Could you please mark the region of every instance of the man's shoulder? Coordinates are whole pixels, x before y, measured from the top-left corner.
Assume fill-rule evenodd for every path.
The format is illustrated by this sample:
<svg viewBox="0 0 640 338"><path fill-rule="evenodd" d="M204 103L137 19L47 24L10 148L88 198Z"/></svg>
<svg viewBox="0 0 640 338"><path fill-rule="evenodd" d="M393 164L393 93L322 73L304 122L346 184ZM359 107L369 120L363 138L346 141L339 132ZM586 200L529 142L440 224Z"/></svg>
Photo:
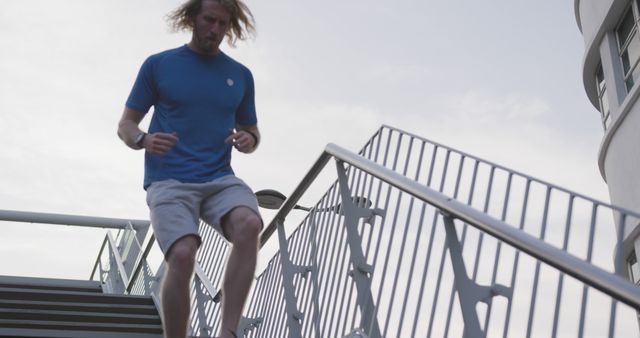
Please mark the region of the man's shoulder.
<svg viewBox="0 0 640 338"><path fill-rule="evenodd" d="M158 61L163 59L169 57L182 53L184 50L185 46L175 47L177 48L168 49L151 55L146 59L149 60L154 61Z"/></svg>
<svg viewBox="0 0 640 338"><path fill-rule="evenodd" d="M249 68L240 62L223 52L221 54L228 66L230 66L239 69L243 72L246 73L251 74L251 72Z"/></svg>

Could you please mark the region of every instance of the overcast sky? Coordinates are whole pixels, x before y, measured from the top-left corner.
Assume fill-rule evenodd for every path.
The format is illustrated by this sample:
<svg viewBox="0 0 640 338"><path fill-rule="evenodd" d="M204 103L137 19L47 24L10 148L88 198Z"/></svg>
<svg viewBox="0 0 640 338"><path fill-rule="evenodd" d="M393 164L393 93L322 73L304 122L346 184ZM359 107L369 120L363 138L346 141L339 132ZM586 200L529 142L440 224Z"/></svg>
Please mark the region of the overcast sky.
<svg viewBox="0 0 640 338"><path fill-rule="evenodd" d="M598 113L585 96L581 75L583 40L575 21L573 1L543 0L441 1L421 0L331 0L319 1L284 0L248 1L259 28L255 39L239 43L235 49L223 43L222 50L251 68L255 79L259 126L264 137L259 150L252 155L234 154L234 170L256 190L271 188L290 194L329 141L357 151L382 123L391 125L593 197L608 201L607 190L597 168L597 153L603 133ZM1 0L0 13L0 209L142 219L149 218L142 185L143 153L127 149L116 136L117 123L140 65L148 55L189 42L189 33L171 33L163 17L181 2L176 0ZM87 278L104 232L61 227L0 223L0 274ZM273 214L265 211L265 222L269 222Z"/></svg>

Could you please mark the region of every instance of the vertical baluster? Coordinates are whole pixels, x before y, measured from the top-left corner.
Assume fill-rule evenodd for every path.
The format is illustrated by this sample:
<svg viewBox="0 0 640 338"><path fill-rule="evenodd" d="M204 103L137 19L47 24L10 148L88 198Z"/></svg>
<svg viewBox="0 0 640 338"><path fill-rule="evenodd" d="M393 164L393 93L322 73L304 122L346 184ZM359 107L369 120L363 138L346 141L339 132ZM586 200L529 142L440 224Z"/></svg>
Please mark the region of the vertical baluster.
<svg viewBox="0 0 640 338"><path fill-rule="evenodd" d="M426 279L429 268L433 246L437 221L439 213L434 213L431 229L429 237L429 243L428 243L424 269L421 278L420 293L418 299L417 311L416 312L413 319L414 325L412 329L413 334L415 334L416 328L418 321L419 310L421 307L425 287ZM427 179L426 186L430 186L431 180L433 175L434 163L438 149L438 147L434 146L431 159L431 163L429 173ZM431 318L429 322L429 331L433 320L434 314L432 310L431 314ZM423 213L426 208L427 204L423 204Z"/></svg>
<svg viewBox="0 0 640 338"><path fill-rule="evenodd" d="M525 187L521 216L520 214L519 229L523 231L527 212L529 199L529 195L531 186L531 179L527 179ZM507 302L506 317L503 330L503 338L508 338L509 327L511 316L512 305L512 301ZM515 254L513 268L511 276L510 284L515 292L515 282L519 264L519 259L520 251L516 251Z"/></svg>
<svg viewBox="0 0 640 338"><path fill-rule="evenodd" d="M315 332L315 337L320 338L320 306L318 302L319 287L318 278L319 273L318 258L318 250L316 242L317 234L316 217L316 213L312 211L309 218L310 220L310 236L309 240L310 246L310 251L312 263L312 296L313 311L312 324L314 325L309 325L309 330L313 329ZM312 337L309 333L304 336L307 337Z"/></svg>
<svg viewBox="0 0 640 338"><path fill-rule="evenodd" d="M623 257L622 253L623 247L624 235L626 232L626 220L627 214L623 212L617 212L619 216L618 222L618 226L616 227L617 233L616 253L614 260L614 268L617 275L624 276L625 274L624 269L624 265L626 261L626 257ZM615 326L617 310L617 302L613 297L611 300L610 312L609 325L609 337L614 337L615 330Z"/></svg>
<svg viewBox="0 0 640 338"><path fill-rule="evenodd" d="M339 218L336 213L330 212L323 212L328 219L327 224L323 228L328 230L326 236L326 241L324 246L326 249L324 279L323 285L325 285L323 293L322 302L324 309L324 321L321 327L322 333L327 332L326 326L330 323L333 305L331 302L331 287L329 283L334 280L335 271L329 271L338 264L332 264L333 260L337 258L336 250L338 250L338 246L334 243L343 243L338 240L338 235L345 233L338 228ZM330 204L326 204L326 208L336 205L338 202L339 190L335 184L332 198Z"/></svg>
<svg viewBox="0 0 640 338"><path fill-rule="evenodd" d="M330 336L336 322L336 318L337 314L335 310L337 307L337 303L339 300L339 291L337 285L339 285L342 277L341 271L343 271L343 267L347 264L347 256L348 244L346 240L347 234L344 228L340 227L341 221L341 216L331 210L330 211L333 219L336 220L335 226L336 236L338 236L334 242L334 250L331 259L332 272L328 276L330 279L330 284L328 288L329 292L329 302L333 302L330 311L328 318L328 327L325 332ZM345 203L347 199L343 196L340 197L341 204ZM337 205L335 204L329 207L331 209ZM342 195L340 191L338 192Z"/></svg>
<svg viewBox="0 0 640 338"><path fill-rule="evenodd" d="M423 223L425 211L425 208L423 207L420 214L416 236L413 246L413 251L411 255L411 260L409 273L407 279L409 284L406 286L402 304L403 304L400 316L399 322L403 324L407 308L409 293L413 279L419 245L423 228ZM422 141L414 180L418 181L420 174L425 146L425 142ZM396 333L396 337L400 337L402 325L399 325ZM409 207L410 213L413 207L415 198L412 198ZM411 336L415 336L413 332ZM419 309L415 310L419 312Z"/></svg>
<svg viewBox="0 0 640 338"><path fill-rule="evenodd" d="M531 334L533 326L535 307L537 299L538 283L539 283L540 265L541 265L540 261L536 261L536 265L534 275L534 279L532 293L530 301L529 313L526 338L531 337ZM548 219L548 214L550 199L551 187L547 187L545 197L544 205L543 216L540 234L538 239L544 240L546 231L546 227Z"/></svg>
<svg viewBox="0 0 640 338"><path fill-rule="evenodd" d="M389 324L394 305L397 303L394 301L400 275L402 264L402 259L396 264L396 269L393 281L393 285L391 289L390 302L389 308L386 310L387 314L384 323L383 336L386 337L388 332ZM399 257L403 257L407 239L411 217L411 213L413 206L414 198L411 198L404 227L402 231L402 238L399 251ZM411 157L411 153L413 145L413 138L410 138L409 145L402 175L407 176L408 167ZM399 195L394 216L393 224L398 223L398 216L400 213L400 208L402 197L406 195L405 193L399 192ZM401 322L397 324L400 329L401 325Z"/></svg>
<svg viewBox="0 0 640 338"><path fill-rule="evenodd" d="M590 264L592 261L592 256L594 240L598 205L594 203L592 207L592 213L591 217L589 237L587 253L587 260ZM583 286L581 306L578 337L584 337L584 329L586 313L586 307L588 295L588 285Z"/></svg>
<svg viewBox="0 0 640 338"><path fill-rule="evenodd" d="M281 285L280 278L281 278L281 274L280 270L281 264L279 256L275 256L272 260L273 271L270 276L265 287L265 292L271 297L271 301L268 304L268 308L263 313L269 318L262 331L270 334L276 329L275 325L279 317L283 317L286 318L286 314L284 310L280 305L284 302L281 296L282 288L277 285ZM279 302L273 301L277 299Z"/></svg>
<svg viewBox="0 0 640 338"><path fill-rule="evenodd" d="M510 197L512 181L513 177L513 173L509 172L508 175L507 184L505 193L505 197L503 203L501 215L501 220L505 222L508 209L508 205ZM496 251L494 258L493 270L491 280L491 285L495 285L497 278L497 274L499 267L499 261L501 253L501 243L503 242L498 241ZM491 315L492 305L494 303L490 300L487 304L486 317L485 316L484 328L485 334L489 334L489 324Z"/></svg>
<svg viewBox="0 0 640 338"><path fill-rule="evenodd" d="M434 296L431 309L431 316L428 327L428 336L430 336L433 328L434 318L435 320L436 307L438 302L443 273L445 264L444 263L446 256L446 252L448 248L446 242L442 249L441 253L438 274ZM446 173L448 165L451 152L449 149L446 149L445 161L444 162L442 175L439 188L439 192L443 192L446 181ZM435 228L437 224L437 219L442 215L437 211L434 216L434 220L432 233L435 233Z"/></svg>
<svg viewBox="0 0 640 338"><path fill-rule="evenodd" d="M380 226L378 233L376 247L374 251L373 260L372 266L377 266L377 262L379 255L382 242L382 235L384 226ZM385 150L383 162L383 166L387 165L391 143L392 130L389 130ZM388 210L390 198L391 191L390 187L387 191L386 197L384 199L384 206L381 208L384 210ZM382 189L383 182L379 180L377 196L380 196ZM396 166L398 153L396 152L393 164L391 169L394 170ZM375 304L378 304L381 295L382 287L380 287L380 291L376 300ZM381 222L383 224L387 223L385 218L383 215ZM373 317L377 317L377 309L374 309ZM366 332L370 332L372 328L365 328ZM374 206L374 208L378 208L377 202ZM374 304L373 300L370 304ZM399 141L398 146L399 148Z"/></svg>
<svg viewBox="0 0 640 338"><path fill-rule="evenodd" d="M556 303L555 302L554 319L552 329L552 337L555 338L557 335L560 313L561 298L563 290L564 278L564 274L560 272L557 288ZM566 252L568 248L569 238L572 221L573 207L575 197L572 193L569 197L569 204L567 209L567 213L565 226L565 230L562 249Z"/></svg>

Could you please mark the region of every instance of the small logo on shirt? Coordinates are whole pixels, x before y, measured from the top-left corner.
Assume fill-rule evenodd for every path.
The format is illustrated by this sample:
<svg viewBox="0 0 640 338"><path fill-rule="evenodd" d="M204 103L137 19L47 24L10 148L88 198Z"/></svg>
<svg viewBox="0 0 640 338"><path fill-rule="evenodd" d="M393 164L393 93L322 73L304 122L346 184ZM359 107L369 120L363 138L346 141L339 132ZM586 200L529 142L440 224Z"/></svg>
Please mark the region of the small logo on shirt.
<svg viewBox="0 0 640 338"><path fill-rule="evenodd" d="M228 86L230 86L230 87L234 85L234 83L233 79L229 78L226 80Z"/></svg>

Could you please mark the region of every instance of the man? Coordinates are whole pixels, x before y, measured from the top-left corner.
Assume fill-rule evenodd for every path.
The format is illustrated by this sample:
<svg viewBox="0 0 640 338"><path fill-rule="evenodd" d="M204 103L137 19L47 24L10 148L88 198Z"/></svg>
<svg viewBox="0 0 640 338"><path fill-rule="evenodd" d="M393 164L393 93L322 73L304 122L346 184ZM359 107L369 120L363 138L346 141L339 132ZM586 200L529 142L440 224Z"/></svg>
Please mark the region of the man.
<svg viewBox="0 0 640 338"><path fill-rule="evenodd" d="M164 251L167 268L161 292L165 338L185 338L190 309L189 288L194 266L196 252L202 241L198 233L199 217L217 229L232 245L222 286L224 296L220 337L235 337L241 314L255 271L259 233L263 226L255 196L248 186L233 174L230 164L232 147L245 154L255 151L260 139L255 110L253 77L248 69L228 56L218 48L226 36L232 46L236 39L243 39L254 30L252 14L241 0L189 0L168 17L175 29L188 29L192 31L191 41L186 45L150 56L143 64L127 101L118 129L118 136L132 149L145 149L145 174L144 183L154 232L160 247ZM152 105L154 110L148 133L140 131L139 124Z"/></svg>

